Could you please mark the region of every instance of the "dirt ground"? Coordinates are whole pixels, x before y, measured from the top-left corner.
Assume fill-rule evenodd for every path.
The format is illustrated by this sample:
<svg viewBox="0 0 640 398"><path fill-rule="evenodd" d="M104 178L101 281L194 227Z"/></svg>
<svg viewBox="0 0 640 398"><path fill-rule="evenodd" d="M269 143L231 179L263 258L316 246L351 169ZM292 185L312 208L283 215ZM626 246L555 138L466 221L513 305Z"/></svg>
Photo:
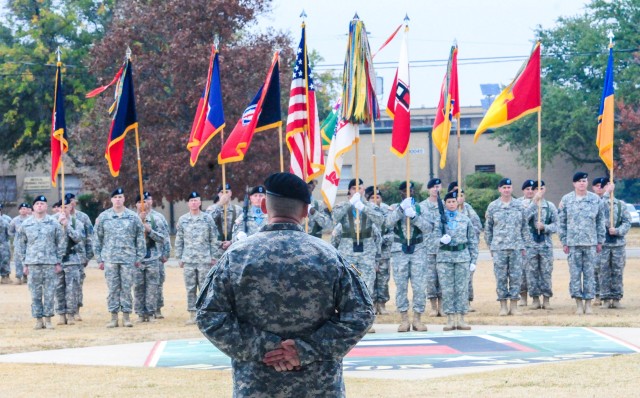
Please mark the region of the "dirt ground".
<svg viewBox="0 0 640 398"><path fill-rule="evenodd" d="M414 397L435 394L447 396L471 395L476 396L521 396L525 395L566 396L572 395L620 397L637 396L640 354L634 355L567 363L539 365L430 380L382 380L346 378L347 392L349 397ZM84 321L72 326L56 326L56 330L32 330L34 322L30 315L30 298L27 286L0 285L0 354L42 350L202 337L196 326L183 326L188 316L182 272L179 268L168 268L165 286L165 319L131 328L105 329L109 316L106 307L107 288L102 271L89 267L85 284L85 306L81 312ZM102 367L0 364L0 396L14 397L29 396L116 396L131 397L143 394L155 396L210 396L213 391L216 396L231 396L231 380L228 372L222 372L170 369L141 369L118 367ZM640 327L640 259L629 259L625 271L625 286L624 309L618 310L595 308L592 316L574 316L574 304L568 294L568 269L566 261L555 261L553 277L554 293L551 310L533 310L525 308L522 316L497 317L499 306L495 299L495 281L490 261L479 262L474 281L476 298L472 306L477 310L466 318L471 325L531 325ZM431 330L440 331L445 322L444 318L426 318ZM377 317L376 323L395 323L400 320L398 314ZM392 281L389 309L394 309L395 288ZM630 240L640 245L640 234L634 229Z"/></svg>

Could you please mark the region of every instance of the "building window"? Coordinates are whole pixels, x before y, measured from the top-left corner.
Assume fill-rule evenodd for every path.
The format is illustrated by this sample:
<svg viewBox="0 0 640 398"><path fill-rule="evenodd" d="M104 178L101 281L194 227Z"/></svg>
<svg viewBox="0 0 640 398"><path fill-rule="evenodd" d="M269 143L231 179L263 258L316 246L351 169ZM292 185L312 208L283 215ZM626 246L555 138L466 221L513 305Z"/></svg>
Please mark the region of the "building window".
<svg viewBox="0 0 640 398"><path fill-rule="evenodd" d="M0 178L0 203L17 202L17 187L16 176L4 176Z"/></svg>
<svg viewBox="0 0 640 398"><path fill-rule="evenodd" d="M72 193L77 196L80 191L82 185L80 179L77 175L73 175L65 174L65 193ZM58 188L59 196L61 196L61 184L58 184Z"/></svg>
<svg viewBox="0 0 640 398"><path fill-rule="evenodd" d="M348 190L348 185L351 179L353 179L352 166L353 165L343 165L341 172L341 175L338 187L338 190Z"/></svg>
<svg viewBox="0 0 640 398"><path fill-rule="evenodd" d="M495 173L495 165L476 165L475 168L475 172L494 173Z"/></svg>

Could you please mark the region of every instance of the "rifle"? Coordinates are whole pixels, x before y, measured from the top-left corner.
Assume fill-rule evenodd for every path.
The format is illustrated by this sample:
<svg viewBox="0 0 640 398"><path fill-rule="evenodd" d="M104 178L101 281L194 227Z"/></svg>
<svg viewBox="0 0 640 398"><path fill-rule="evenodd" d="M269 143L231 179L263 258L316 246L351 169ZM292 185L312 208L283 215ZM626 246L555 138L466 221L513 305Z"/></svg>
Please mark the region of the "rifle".
<svg viewBox="0 0 640 398"><path fill-rule="evenodd" d="M438 192L437 195L437 200L439 215L440 213L441 229L442 235L446 235L446 231L445 226L447 222L447 219L445 214L444 207L442 200L440 198L440 192Z"/></svg>
<svg viewBox="0 0 640 398"><path fill-rule="evenodd" d="M243 218L244 224L244 230L245 234L248 234L248 223L247 225L248 220L249 200L249 188L247 185L246 187L244 199L243 210L244 220Z"/></svg>

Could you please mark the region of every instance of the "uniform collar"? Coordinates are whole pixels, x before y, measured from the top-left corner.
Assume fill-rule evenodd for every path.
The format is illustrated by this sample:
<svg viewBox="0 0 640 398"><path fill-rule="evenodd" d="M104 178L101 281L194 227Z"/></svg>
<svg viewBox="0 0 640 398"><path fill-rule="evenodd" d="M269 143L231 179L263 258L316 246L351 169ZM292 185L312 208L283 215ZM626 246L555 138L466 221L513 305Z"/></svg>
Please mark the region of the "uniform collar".
<svg viewBox="0 0 640 398"><path fill-rule="evenodd" d="M292 223L274 223L272 224L268 224L264 226L259 230L262 231L276 231L291 230L295 231L304 232L301 225Z"/></svg>

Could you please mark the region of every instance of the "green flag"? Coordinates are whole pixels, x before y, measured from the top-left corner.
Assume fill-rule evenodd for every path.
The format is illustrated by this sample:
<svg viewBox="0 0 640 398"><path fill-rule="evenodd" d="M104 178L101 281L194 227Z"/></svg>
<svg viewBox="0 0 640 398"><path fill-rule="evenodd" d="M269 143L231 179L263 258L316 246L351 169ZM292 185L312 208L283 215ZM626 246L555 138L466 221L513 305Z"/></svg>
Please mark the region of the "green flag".
<svg viewBox="0 0 640 398"><path fill-rule="evenodd" d="M321 134L322 140L322 146L323 150L328 150L338 121L338 115L341 103L339 98L337 102L334 106L331 113L325 118L320 127Z"/></svg>

